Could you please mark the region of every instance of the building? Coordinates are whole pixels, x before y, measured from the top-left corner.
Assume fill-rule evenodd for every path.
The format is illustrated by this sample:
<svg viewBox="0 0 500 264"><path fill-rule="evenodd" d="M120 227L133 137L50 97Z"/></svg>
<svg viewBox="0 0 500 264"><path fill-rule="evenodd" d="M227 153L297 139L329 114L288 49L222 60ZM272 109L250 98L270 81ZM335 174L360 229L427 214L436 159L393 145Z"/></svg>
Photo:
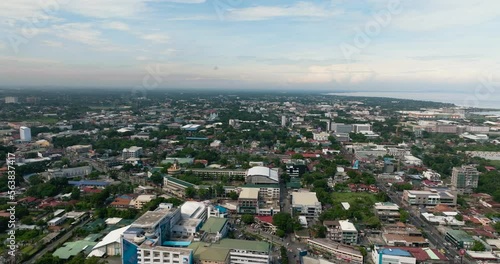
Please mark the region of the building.
<svg viewBox="0 0 500 264"><path fill-rule="evenodd" d="M353 126L349 124L337 123L332 123L331 125L331 129L333 132L340 133L348 133L346 134L353 132Z"/></svg>
<svg viewBox="0 0 500 264"><path fill-rule="evenodd" d="M31 129L27 127L23 126L22 125L19 129L20 133L20 140L23 142L30 142L32 140L31 133Z"/></svg>
<svg viewBox="0 0 500 264"><path fill-rule="evenodd" d="M181 206L181 214L183 219L193 218L194 219L201 219L203 223L204 222L209 218L208 209L206 204L202 202L190 201L186 201Z"/></svg>
<svg viewBox="0 0 500 264"><path fill-rule="evenodd" d="M124 148L122 152L122 158L125 160L129 158L139 158L143 153L143 148L141 147L134 146L129 148Z"/></svg>
<svg viewBox="0 0 500 264"><path fill-rule="evenodd" d="M259 200L275 200L280 198L280 188L279 184L260 185L252 184L247 184L242 187L247 188L257 188L259 191Z"/></svg>
<svg viewBox="0 0 500 264"><path fill-rule="evenodd" d="M121 237L123 234L130 226L126 226L112 231L108 234L99 242L93 247L91 252L88 257L97 256L95 257L112 256L118 256L122 254L121 249Z"/></svg>
<svg viewBox="0 0 500 264"><path fill-rule="evenodd" d="M84 177L86 176L92 172L92 167L90 166L84 166L80 167L71 168L53 169L49 169L48 172L48 177L49 179L58 178L62 178L60 177L67 178Z"/></svg>
<svg viewBox="0 0 500 264"><path fill-rule="evenodd" d="M300 215L304 215L309 221L313 220L317 220L322 211L322 205L318 200L315 192L293 192L291 195L292 206L291 207L291 215L296 215L293 213L297 213Z"/></svg>
<svg viewBox="0 0 500 264"><path fill-rule="evenodd" d="M155 211L147 211L132 223L128 229L124 231L121 237L122 263L125 264L148 263L152 263L152 259L148 262L145 260L153 258L157 260L159 258L163 259L170 258L168 254L163 255L171 249L160 248L171 236L173 227L181 220L181 212L180 208L174 208L172 204L160 204ZM184 263L182 258L179 263ZM145 247L140 247L145 243ZM173 257L178 261L180 259ZM158 250L154 249L158 246ZM175 254L179 256L180 254Z"/></svg>
<svg viewBox="0 0 500 264"><path fill-rule="evenodd" d="M246 170L236 170L220 169L216 169L207 168L203 169L186 169L186 171L191 171L194 175L203 177L205 179L214 179L218 178L219 179L223 177L227 177L229 179L239 178L239 177L243 178L246 176L247 172Z"/></svg>
<svg viewBox="0 0 500 264"><path fill-rule="evenodd" d="M371 131L371 125L369 124L356 124L352 125L353 132L352 130L352 132L357 133L367 132Z"/></svg>
<svg viewBox="0 0 500 264"><path fill-rule="evenodd" d="M131 206L137 209L142 209L142 208L144 205L145 204L156 198L156 195L139 195L139 196L132 200L131 202Z"/></svg>
<svg viewBox="0 0 500 264"><path fill-rule="evenodd" d="M313 133L313 140L320 141L328 141L329 137L330 137L330 133L326 132L321 132L319 133Z"/></svg>
<svg viewBox="0 0 500 264"><path fill-rule="evenodd" d="M374 206L376 214L379 218L382 221L391 223L398 222L400 218L399 206L397 204L389 202L379 202L374 204Z"/></svg>
<svg viewBox="0 0 500 264"><path fill-rule="evenodd" d="M402 264L416 264L416 259L409 251L397 248L388 248L375 246L372 252L372 259L373 263L381 263Z"/></svg>
<svg viewBox="0 0 500 264"><path fill-rule="evenodd" d="M476 187L477 189L479 177L480 172L476 168L472 166L467 166L465 165L460 167L454 167L452 171L452 176L451 183L452 187L456 189L459 194L471 194Z"/></svg>
<svg viewBox="0 0 500 264"><path fill-rule="evenodd" d="M5 105L6 104L15 104L19 103L18 97L17 97L8 96L4 98Z"/></svg>
<svg viewBox="0 0 500 264"><path fill-rule="evenodd" d="M403 193L403 199L407 204L412 205L417 205L434 206L438 204L444 204L452 206L456 206L456 199L457 199L456 195L447 190L433 189L428 190L405 190Z"/></svg>
<svg viewBox="0 0 500 264"><path fill-rule="evenodd" d="M286 116L282 116L281 119L281 125L282 127L286 127L287 123L287 117Z"/></svg>
<svg viewBox="0 0 500 264"><path fill-rule="evenodd" d="M257 214L258 210L259 189L255 188L242 188L242 189L239 195L238 202L238 213L243 214Z"/></svg>
<svg viewBox="0 0 500 264"><path fill-rule="evenodd" d="M246 183L257 184L278 184L279 182L279 173L277 169L268 168L268 167L259 166L255 166L255 167L250 168L246 173L245 179Z"/></svg>
<svg viewBox="0 0 500 264"><path fill-rule="evenodd" d="M271 247L269 243L260 241L255 241L231 239L223 239L216 243L193 242L187 247L193 250L194 254L195 263L212 264L245 263L266 264L271 263Z"/></svg>
<svg viewBox="0 0 500 264"><path fill-rule="evenodd" d="M64 243L64 245L58 248L52 255L66 262L71 258L76 256L77 255L82 251L84 256L89 255L90 251L97 243L84 239L85 240L81 240L69 242Z"/></svg>
<svg viewBox="0 0 500 264"><path fill-rule="evenodd" d="M190 131L197 131L201 126L202 125L194 124L188 124L183 126L182 125L181 130Z"/></svg>
<svg viewBox="0 0 500 264"><path fill-rule="evenodd" d="M156 246L152 246L145 242L138 247L137 254L137 264L168 264L172 263L185 264L191 264L194 262L193 253L193 249L174 247Z"/></svg>
<svg viewBox="0 0 500 264"><path fill-rule="evenodd" d="M66 222L66 217L64 214L63 216L57 217L56 217L52 219L48 222L47 223L48 226L58 226L64 222L65 220Z"/></svg>
<svg viewBox="0 0 500 264"><path fill-rule="evenodd" d="M445 240L449 242L454 246L457 248L461 248L468 249L473 246L474 240L469 234L462 230L447 229L446 232L445 236Z"/></svg>
<svg viewBox="0 0 500 264"><path fill-rule="evenodd" d="M87 153L92 150L92 145L74 145L66 148L66 152L83 153Z"/></svg>
<svg viewBox="0 0 500 264"><path fill-rule="evenodd" d="M360 264L364 263L363 260L363 256L360 250L356 247L345 245L325 239L308 239L307 243L311 250L313 252L318 255L325 254L325 253L331 255L334 259L349 263Z"/></svg>
<svg viewBox="0 0 500 264"><path fill-rule="evenodd" d="M267 216L271 216L279 212L280 212L280 203L279 205L280 197L280 186L277 184L262 185L252 184L247 184L242 187L245 188L254 188L258 190L258 201L256 211L256 215Z"/></svg>
<svg viewBox="0 0 500 264"><path fill-rule="evenodd" d="M331 240L339 243L352 245L353 244L357 244L358 240L358 231L352 223L347 220L341 220L337 221L324 221L323 224L327 230L326 237Z"/></svg>
<svg viewBox="0 0 500 264"><path fill-rule="evenodd" d="M282 160L282 162L286 164L286 173L292 178L296 178L301 177L304 173L308 171L307 165L305 160L299 159L289 159L287 160Z"/></svg>
<svg viewBox="0 0 500 264"><path fill-rule="evenodd" d="M193 184L170 176L165 176L164 179L163 185L163 189L168 193L174 195L174 196L184 198L185 196L185 190L190 187L195 188L197 186Z"/></svg>
<svg viewBox="0 0 500 264"><path fill-rule="evenodd" d="M203 234L202 236L204 241L215 242L219 241L227 235L229 229L228 220L229 219L223 218L217 218L213 217L208 219L202 227L200 233L202 230Z"/></svg>
<svg viewBox="0 0 500 264"><path fill-rule="evenodd" d="M382 237L387 246L393 246L414 247L429 247L429 242L422 236L416 236L408 234L398 234L382 233Z"/></svg>

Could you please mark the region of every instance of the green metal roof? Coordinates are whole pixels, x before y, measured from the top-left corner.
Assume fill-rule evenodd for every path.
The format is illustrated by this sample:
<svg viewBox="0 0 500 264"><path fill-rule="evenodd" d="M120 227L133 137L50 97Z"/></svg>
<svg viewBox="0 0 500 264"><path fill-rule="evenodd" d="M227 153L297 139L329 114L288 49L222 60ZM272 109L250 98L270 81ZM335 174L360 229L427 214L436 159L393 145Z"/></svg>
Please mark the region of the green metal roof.
<svg viewBox="0 0 500 264"><path fill-rule="evenodd" d="M92 242L83 240L79 240L79 241L65 243L62 247L58 248L53 254L53 256L66 260L72 257L85 250L90 252L90 250L98 243L96 242Z"/></svg>
<svg viewBox="0 0 500 264"><path fill-rule="evenodd" d="M202 242L194 242L190 244L188 248L193 249L193 254L194 258L203 261L225 262L227 260L229 253L230 249L224 248L218 248L208 247L210 246L205 247L206 244Z"/></svg>
<svg viewBox="0 0 500 264"><path fill-rule="evenodd" d="M471 235L462 230L458 230L448 229L447 232L449 234L459 241L468 242L473 242L474 240Z"/></svg>
<svg viewBox="0 0 500 264"><path fill-rule="evenodd" d="M195 185L191 183L181 180L171 176L166 176L166 177L168 180L181 185L185 186L186 188L189 187L195 187Z"/></svg>
<svg viewBox="0 0 500 264"><path fill-rule="evenodd" d="M86 241L95 242L99 240L102 236L101 232L96 234L90 234L86 237L83 239Z"/></svg>
<svg viewBox="0 0 500 264"><path fill-rule="evenodd" d="M201 229L202 230L209 233L213 233L220 232L228 220L224 218L218 218L212 217L208 219Z"/></svg>

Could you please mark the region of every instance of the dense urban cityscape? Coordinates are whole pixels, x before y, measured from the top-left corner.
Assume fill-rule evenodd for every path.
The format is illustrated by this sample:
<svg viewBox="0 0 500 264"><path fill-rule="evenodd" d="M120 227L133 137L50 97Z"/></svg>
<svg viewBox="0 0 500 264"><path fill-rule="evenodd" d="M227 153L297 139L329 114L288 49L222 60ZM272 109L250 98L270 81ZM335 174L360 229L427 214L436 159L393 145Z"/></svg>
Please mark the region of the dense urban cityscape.
<svg viewBox="0 0 500 264"><path fill-rule="evenodd" d="M500 114L477 108L466 108L444 103L389 98L351 97L310 92L176 91L156 89L143 92L91 89L65 90L41 89L2 89L0 108L1 140L0 213L1 263L59 264L212 263L405 263L497 263L500 258Z"/></svg>

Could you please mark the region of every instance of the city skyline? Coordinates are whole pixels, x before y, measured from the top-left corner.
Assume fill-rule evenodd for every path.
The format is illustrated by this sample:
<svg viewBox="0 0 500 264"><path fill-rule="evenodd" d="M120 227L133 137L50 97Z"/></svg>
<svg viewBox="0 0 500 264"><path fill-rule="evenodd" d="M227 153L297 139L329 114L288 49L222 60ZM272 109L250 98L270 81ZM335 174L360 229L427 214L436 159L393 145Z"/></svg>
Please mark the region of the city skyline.
<svg viewBox="0 0 500 264"><path fill-rule="evenodd" d="M262 89L273 87L280 89L364 90L385 90L472 91L482 78L497 79L499 52L495 49L500 43L499 37L494 34L500 22L500 3L492 1L420 1L416 3L405 1L364 1L353 3L341 0L325 1L264 1L196 0L86 1L64 0L37 3L7 0L0 3L0 18L3 24L0 33L4 36L0 41L0 75L3 81L0 86L121 87L185 88ZM148 74L152 77L148 83L143 81Z"/></svg>

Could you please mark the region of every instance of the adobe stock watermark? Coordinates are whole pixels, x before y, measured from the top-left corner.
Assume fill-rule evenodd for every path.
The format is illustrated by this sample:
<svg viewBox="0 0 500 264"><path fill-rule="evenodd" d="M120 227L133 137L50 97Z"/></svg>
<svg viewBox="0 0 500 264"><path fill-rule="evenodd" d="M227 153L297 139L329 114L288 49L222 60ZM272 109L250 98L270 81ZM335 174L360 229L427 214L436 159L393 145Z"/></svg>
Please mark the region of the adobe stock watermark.
<svg viewBox="0 0 500 264"><path fill-rule="evenodd" d="M8 181L7 180L8 192L8 196L9 200L6 204L10 206L6 211L9 213L8 230L9 228L7 240L8 255L15 261L17 251L18 247L16 240L16 204L17 206L16 197L16 180L15 160L15 154L11 153L7 153L7 160L6 158Z"/></svg>
<svg viewBox="0 0 500 264"><path fill-rule="evenodd" d="M468 108L477 108L481 106L481 101L485 101L491 98L492 95L499 91L500 87L500 78L495 78L493 72L488 72L490 73L485 73L481 74L478 78L478 83L474 89L474 94L464 99L464 106Z"/></svg>
<svg viewBox="0 0 500 264"><path fill-rule="evenodd" d="M360 54L362 50L368 47L374 38L378 36L382 31L382 29L386 28L393 20L393 16L401 13L402 11L401 0L389 0L389 1L385 9L379 11L374 14L371 20L366 22L363 28L359 28L359 27L355 29L356 33L352 42L353 43L348 43L344 42L340 44L340 49L343 54L345 59L349 62L354 54Z"/></svg>
<svg viewBox="0 0 500 264"><path fill-rule="evenodd" d="M243 3L243 0L213 0L212 3L213 5L219 20L224 21L227 14L231 12L231 9L238 8L236 7L241 7Z"/></svg>
<svg viewBox="0 0 500 264"><path fill-rule="evenodd" d="M143 97L147 97L147 92L158 88L164 81L164 79L169 73L162 71L160 63L155 64L149 64L145 67L146 73L143 77L140 85L134 87L131 92L132 96Z"/></svg>
<svg viewBox="0 0 500 264"><path fill-rule="evenodd" d="M28 18L26 22L23 23L20 30L20 33L13 33L7 36L7 39L14 53L19 54L20 46L29 43L29 40L36 36L42 28L47 26L53 15L60 11L62 5L66 5L72 0L38 0L38 4L42 11L41 13L35 16Z"/></svg>

